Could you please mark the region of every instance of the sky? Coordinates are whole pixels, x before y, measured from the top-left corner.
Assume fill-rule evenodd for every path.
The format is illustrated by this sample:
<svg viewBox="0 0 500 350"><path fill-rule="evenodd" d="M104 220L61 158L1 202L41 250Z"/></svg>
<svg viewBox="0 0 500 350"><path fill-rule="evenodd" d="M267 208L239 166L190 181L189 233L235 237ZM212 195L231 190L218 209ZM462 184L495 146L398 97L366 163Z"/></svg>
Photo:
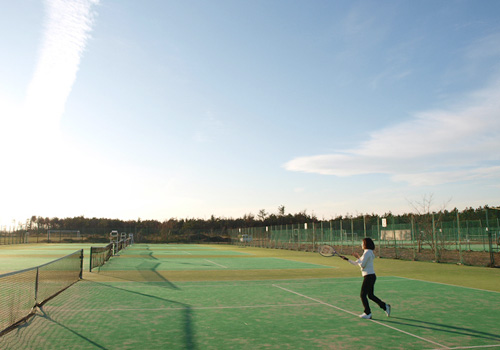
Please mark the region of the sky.
<svg viewBox="0 0 500 350"><path fill-rule="evenodd" d="M247 214L276 213L281 205L287 213L305 212L326 220L342 215L410 213L426 199L432 198L432 210L500 205L500 2L496 0L406 0L388 1L314 0L191 1L151 0L4 0L0 17L0 225L14 225L34 215L59 218L79 216L136 220L180 218L241 217Z"/></svg>

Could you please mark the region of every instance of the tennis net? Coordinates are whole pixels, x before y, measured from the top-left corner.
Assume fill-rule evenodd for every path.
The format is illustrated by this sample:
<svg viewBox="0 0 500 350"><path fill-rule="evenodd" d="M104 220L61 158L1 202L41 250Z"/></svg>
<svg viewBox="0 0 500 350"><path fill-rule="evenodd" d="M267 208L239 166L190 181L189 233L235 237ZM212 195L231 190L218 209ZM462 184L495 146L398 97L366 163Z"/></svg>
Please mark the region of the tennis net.
<svg viewBox="0 0 500 350"><path fill-rule="evenodd" d="M111 243L104 247L91 247L90 250L90 262L89 271L91 272L93 268L99 267L104 265L111 257L113 254L114 249L114 245L115 244Z"/></svg>
<svg viewBox="0 0 500 350"><path fill-rule="evenodd" d="M83 266L83 249L43 265L23 270L0 275L0 337L36 313L36 308L40 306L57 295L82 278Z"/></svg>
<svg viewBox="0 0 500 350"><path fill-rule="evenodd" d="M90 252L90 260L89 271L92 272L92 269L103 266L111 257L131 245L132 241L131 237L120 241L111 243L104 247L91 247Z"/></svg>
<svg viewBox="0 0 500 350"><path fill-rule="evenodd" d="M119 241L115 244L115 254L116 254L120 251L124 249L130 245L131 245L131 238L127 238Z"/></svg>

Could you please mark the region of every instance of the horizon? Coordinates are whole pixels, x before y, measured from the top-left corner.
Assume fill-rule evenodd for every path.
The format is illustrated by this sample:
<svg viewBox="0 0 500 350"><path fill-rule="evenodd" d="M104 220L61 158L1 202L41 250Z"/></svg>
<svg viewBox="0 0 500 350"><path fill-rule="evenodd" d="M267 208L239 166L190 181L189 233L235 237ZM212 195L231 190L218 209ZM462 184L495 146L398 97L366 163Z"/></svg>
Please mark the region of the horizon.
<svg viewBox="0 0 500 350"><path fill-rule="evenodd" d="M296 216L302 214L318 221L329 221L349 219L358 219L361 217L376 217L383 219L392 216L396 217L411 214L420 215L444 213L446 212L451 213L458 210L459 214L471 209L475 211L482 210L486 208L494 210L500 210L500 206L496 207L491 206L480 206L475 208L471 207L467 207L461 210L457 208L454 208L450 210L444 207L436 211L428 212L420 211L427 208L415 208L414 211L395 213L390 211L383 214L377 213L356 213L355 215L351 213L347 213L344 215L331 216L330 218L320 217L315 216L314 213L309 214L305 211L306 210L294 213L284 213L282 216L279 212L266 212L266 215L264 219L259 218L260 212L257 214L247 213L239 217L215 216L212 215L210 218L192 217L171 217L167 219L160 220L156 219L145 219L141 218L131 219L109 218L103 217L87 217L84 215L62 218L64 217L48 217L34 216L38 219L58 219L63 220L77 218L82 218L87 220L91 220L95 219L100 220L115 220L125 222L131 221L135 222L154 221L162 223L172 220L179 221L199 220L208 221L214 217L215 219L228 220L238 220L250 216L257 222L263 222L268 219L273 215L276 217L281 217ZM18 221L17 224L11 225L0 225L0 229L9 231L27 225L26 223L32 219L33 216L23 221Z"/></svg>

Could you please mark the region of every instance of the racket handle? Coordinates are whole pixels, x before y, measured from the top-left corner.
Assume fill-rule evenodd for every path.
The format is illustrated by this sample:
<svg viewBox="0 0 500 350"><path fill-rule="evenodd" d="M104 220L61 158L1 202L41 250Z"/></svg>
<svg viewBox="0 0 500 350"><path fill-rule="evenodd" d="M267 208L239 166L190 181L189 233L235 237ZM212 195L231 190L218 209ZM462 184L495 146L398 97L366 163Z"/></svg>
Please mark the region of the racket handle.
<svg viewBox="0 0 500 350"><path fill-rule="evenodd" d="M341 258L347 261L349 260L347 257L343 256L341 256Z"/></svg>

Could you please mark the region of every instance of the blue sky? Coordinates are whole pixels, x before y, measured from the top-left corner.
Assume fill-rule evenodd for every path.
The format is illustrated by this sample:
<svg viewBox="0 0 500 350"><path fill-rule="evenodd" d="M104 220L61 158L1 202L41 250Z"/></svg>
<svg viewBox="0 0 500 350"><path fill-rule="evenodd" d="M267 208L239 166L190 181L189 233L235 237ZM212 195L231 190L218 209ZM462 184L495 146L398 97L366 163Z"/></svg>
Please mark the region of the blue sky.
<svg viewBox="0 0 500 350"><path fill-rule="evenodd" d="M286 213L304 211L327 220L338 215L413 211L412 205L432 196L434 210L497 205L500 192L500 2L493 0L471 1L243 1L19 0L4 5L0 14L0 127L1 182L0 223L6 224L35 215L47 217L93 216L126 219L238 217L264 209L273 214L284 204Z"/></svg>

